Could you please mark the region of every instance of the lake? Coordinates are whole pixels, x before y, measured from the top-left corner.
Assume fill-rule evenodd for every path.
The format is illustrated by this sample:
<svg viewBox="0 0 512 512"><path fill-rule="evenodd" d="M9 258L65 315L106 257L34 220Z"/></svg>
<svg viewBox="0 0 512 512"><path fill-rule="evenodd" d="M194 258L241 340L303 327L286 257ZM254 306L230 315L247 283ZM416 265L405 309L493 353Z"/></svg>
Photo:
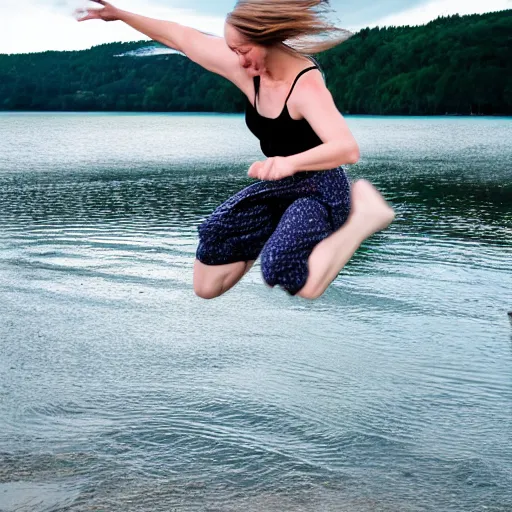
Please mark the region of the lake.
<svg viewBox="0 0 512 512"><path fill-rule="evenodd" d="M220 203L252 181L246 174L249 165L263 156L240 115L0 113L0 511L28 511L343 511L355 512L512 511L512 326L507 314L512 308L512 118L346 117L361 149L361 162L348 168L349 177L370 179L396 210L397 219L388 229L367 240L324 295L313 303L264 286L258 263L234 289L212 302L196 298L191 285L198 224Z"/></svg>

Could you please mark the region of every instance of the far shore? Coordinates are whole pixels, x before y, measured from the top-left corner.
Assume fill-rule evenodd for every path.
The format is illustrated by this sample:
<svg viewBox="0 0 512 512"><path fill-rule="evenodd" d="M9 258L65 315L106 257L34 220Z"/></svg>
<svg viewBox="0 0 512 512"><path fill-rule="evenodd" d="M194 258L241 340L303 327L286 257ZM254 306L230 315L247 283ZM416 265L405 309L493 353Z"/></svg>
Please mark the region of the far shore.
<svg viewBox="0 0 512 512"><path fill-rule="evenodd" d="M94 114L109 114L132 115L199 115L221 115L242 116L245 112L213 112L191 111L122 111L106 110L102 111L94 110L89 111L71 110L52 111L40 110L0 110L0 114ZM481 118L512 118L512 115L502 114L453 114L449 113L443 114L353 114L346 112L342 112L342 115L348 117L368 117L391 118L444 118L448 117Z"/></svg>

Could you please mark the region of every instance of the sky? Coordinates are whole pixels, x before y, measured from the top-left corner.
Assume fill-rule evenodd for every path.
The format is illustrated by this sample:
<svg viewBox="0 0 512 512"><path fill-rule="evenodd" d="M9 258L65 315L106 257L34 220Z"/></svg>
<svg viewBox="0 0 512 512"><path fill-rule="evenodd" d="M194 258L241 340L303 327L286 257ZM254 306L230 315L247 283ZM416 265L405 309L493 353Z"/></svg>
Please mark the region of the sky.
<svg viewBox="0 0 512 512"><path fill-rule="evenodd" d="M141 40L147 38L120 22L107 23L95 20L78 23L73 16L74 9L92 5L85 0L0 0L0 53L24 53L51 50L77 50L108 42ZM512 0L331 0L338 25L355 32L365 27L400 25L419 25L427 23L441 15L482 13L512 8ZM188 25L206 32L222 35L225 15L233 8L236 0L119 0L112 2L119 8L154 18L165 19Z"/></svg>

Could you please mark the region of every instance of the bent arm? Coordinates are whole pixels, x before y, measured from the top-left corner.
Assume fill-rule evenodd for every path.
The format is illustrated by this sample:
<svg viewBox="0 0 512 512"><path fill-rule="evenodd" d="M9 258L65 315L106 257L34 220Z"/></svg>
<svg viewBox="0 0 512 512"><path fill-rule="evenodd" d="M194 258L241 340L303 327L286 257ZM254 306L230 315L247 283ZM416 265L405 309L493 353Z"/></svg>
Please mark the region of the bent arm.
<svg viewBox="0 0 512 512"><path fill-rule="evenodd" d="M335 168L341 165L358 163L360 155L358 145L341 113L337 109L331 94L323 84L311 80L301 86L301 113L322 141L321 145L307 151L288 157L296 172L310 170L323 170Z"/></svg>
<svg viewBox="0 0 512 512"><path fill-rule="evenodd" d="M322 171L336 168L342 165L353 164L357 163L359 157L355 150L347 148L343 143L333 141L326 142L310 150L287 157L290 161L291 165L295 172L306 171Z"/></svg>

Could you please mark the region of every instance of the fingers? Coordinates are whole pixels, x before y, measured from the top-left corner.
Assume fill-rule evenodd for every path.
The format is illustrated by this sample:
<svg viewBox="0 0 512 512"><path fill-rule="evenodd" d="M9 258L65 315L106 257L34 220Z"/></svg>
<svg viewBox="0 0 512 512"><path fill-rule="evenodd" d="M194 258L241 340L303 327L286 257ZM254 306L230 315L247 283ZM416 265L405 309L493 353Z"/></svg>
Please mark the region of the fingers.
<svg viewBox="0 0 512 512"><path fill-rule="evenodd" d="M273 158L268 158L264 163L261 170L260 171L260 176L264 176L260 179L272 180L272 174Z"/></svg>
<svg viewBox="0 0 512 512"><path fill-rule="evenodd" d="M259 170L262 164L262 162L257 161L252 164L249 169L248 174L250 177L257 178L259 177Z"/></svg>
<svg viewBox="0 0 512 512"><path fill-rule="evenodd" d="M251 177L262 180L274 180L279 179L279 177L276 169L274 169L275 165L273 164L275 163L274 158L271 157L263 162L257 162L253 163L249 169L248 174Z"/></svg>
<svg viewBox="0 0 512 512"><path fill-rule="evenodd" d="M101 13L103 13L105 7L110 6L106 1L102 0L88 0L91 2L99 4L104 8L93 8L85 9L87 8L79 9L74 11L75 18L79 21L83 21L95 19L98 20L104 19Z"/></svg>
<svg viewBox="0 0 512 512"><path fill-rule="evenodd" d="M97 11L95 10L85 10L77 9L74 13L75 18L80 22L88 20L96 19L100 19L100 17Z"/></svg>
<svg viewBox="0 0 512 512"><path fill-rule="evenodd" d="M266 160L262 162L257 162L253 163L249 169L248 174L251 177L256 178L262 180L277 180L281 178L279 171L276 165L276 158L271 157Z"/></svg>
<svg viewBox="0 0 512 512"><path fill-rule="evenodd" d="M80 22L83 21L90 20L88 19L93 19L91 14L89 11L85 11L81 9L76 9L73 14L76 20Z"/></svg>
<svg viewBox="0 0 512 512"><path fill-rule="evenodd" d="M258 174L260 179L265 180L272 180L273 178L272 176L273 158L269 158L263 162Z"/></svg>

